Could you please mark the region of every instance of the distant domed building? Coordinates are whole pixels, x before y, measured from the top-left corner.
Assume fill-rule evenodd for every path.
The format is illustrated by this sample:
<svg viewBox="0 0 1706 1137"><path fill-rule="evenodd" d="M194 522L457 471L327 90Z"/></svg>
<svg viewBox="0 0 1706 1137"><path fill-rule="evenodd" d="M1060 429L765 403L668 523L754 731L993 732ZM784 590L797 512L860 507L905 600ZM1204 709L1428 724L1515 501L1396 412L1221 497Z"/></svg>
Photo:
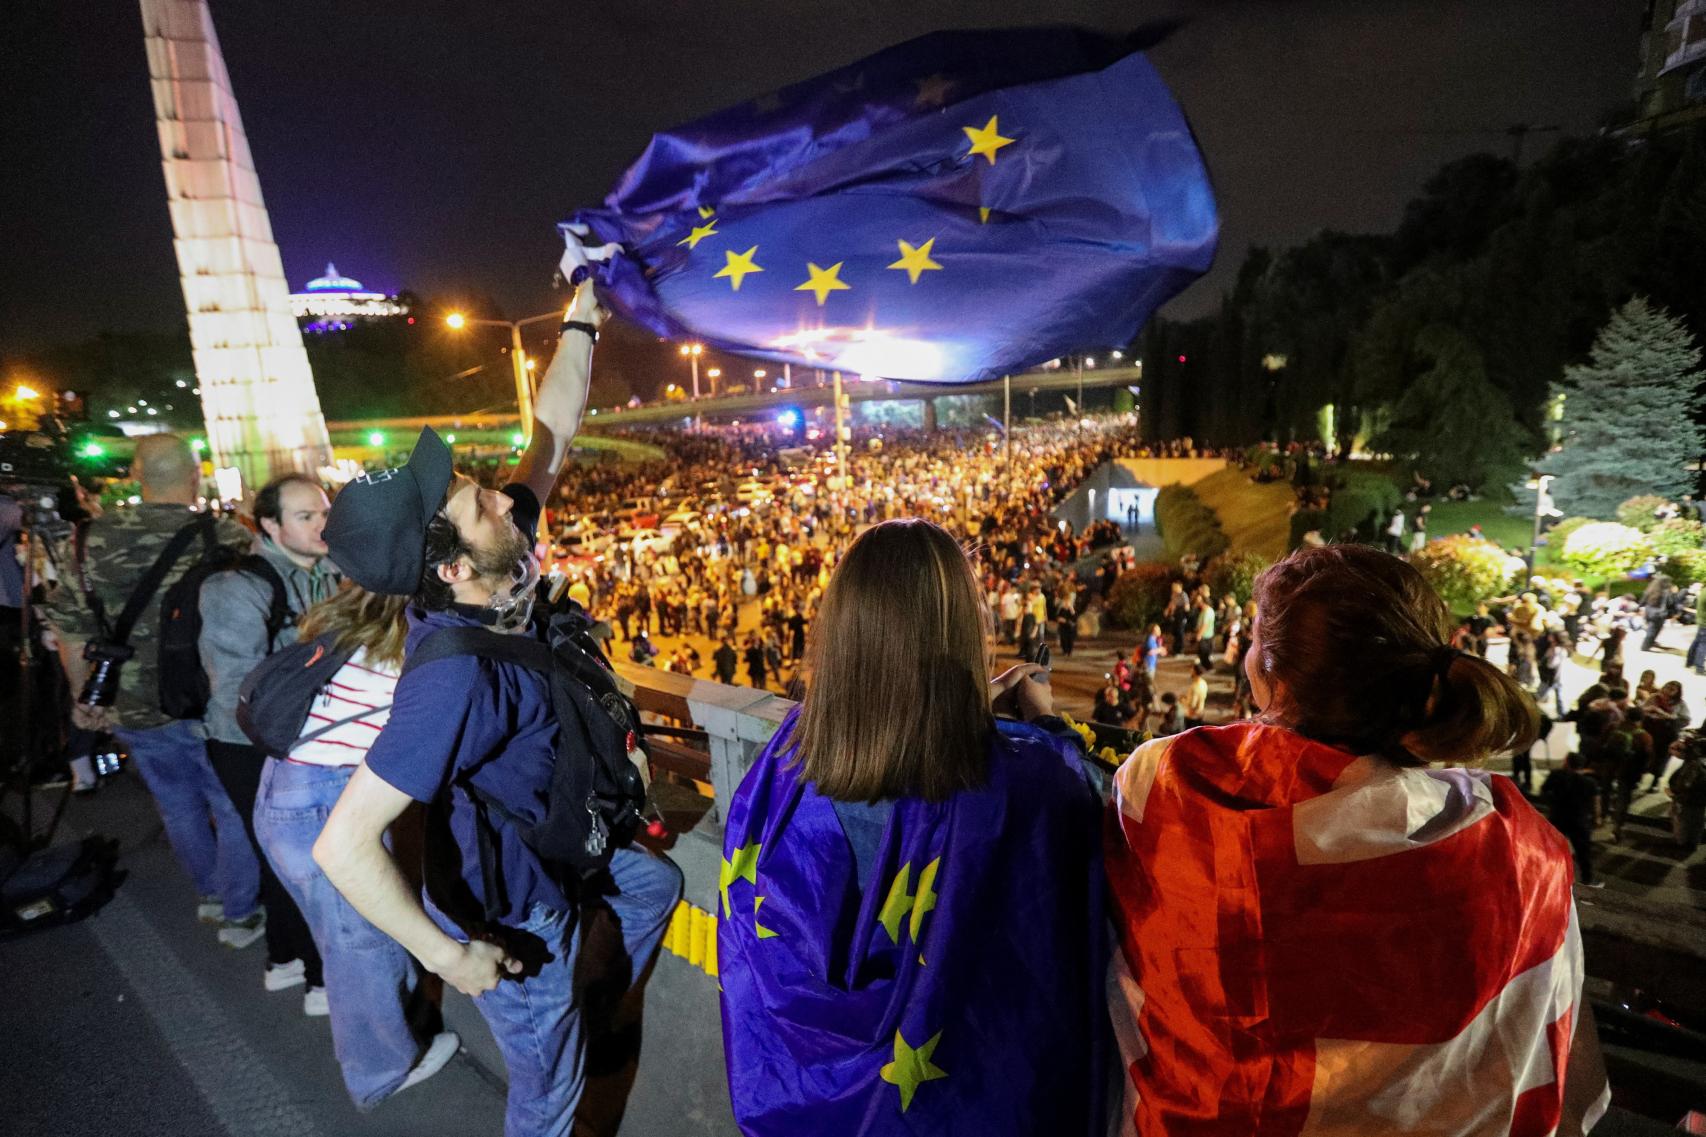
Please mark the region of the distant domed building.
<svg viewBox="0 0 1706 1137"><path fill-rule="evenodd" d="M402 316L408 313L408 306L392 296L376 292L365 291L361 282L339 274L334 264L328 263L324 276L309 281L304 291L290 294L293 312L299 321L303 331L320 333L347 330L356 321Z"/></svg>

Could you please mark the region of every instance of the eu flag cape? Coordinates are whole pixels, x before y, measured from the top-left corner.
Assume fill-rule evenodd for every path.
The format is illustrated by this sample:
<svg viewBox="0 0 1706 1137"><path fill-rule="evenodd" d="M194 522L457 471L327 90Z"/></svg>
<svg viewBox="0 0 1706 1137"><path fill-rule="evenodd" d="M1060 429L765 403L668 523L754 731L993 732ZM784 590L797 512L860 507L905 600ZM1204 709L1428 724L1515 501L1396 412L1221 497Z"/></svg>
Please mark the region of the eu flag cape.
<svg viewBox="0 0 1706 1137"><path fill-rule="evenodd" d="M725 1053L735 1117L749 1137L918 1134L1086 1134L1103 1130L1102 1102L1111 1066L1104 984L1108 935L1102 903L1099 802L1072 743L1030 726L1004 722L991 744L988 783L940 803L897 799L863 885L833 805L800 776L789 745L790 718L742 782L727 815L718 929Z"/></svg>
<svg viewBox="0 0 1706 1137"><path fill-rule="evenodd" d="M894 379L967 382L1015 372L1075 350L1129 344L1153 310L1209 268L1216 248L1219 222L1205 164L1183 114L1150 64L1126 42L1065 27L933 34L655 136L599 208L575 215L599 243L618 242L627 250L600 271L601 298L616 311L666 338L690 337L714 346L779 362Z"/></svg>

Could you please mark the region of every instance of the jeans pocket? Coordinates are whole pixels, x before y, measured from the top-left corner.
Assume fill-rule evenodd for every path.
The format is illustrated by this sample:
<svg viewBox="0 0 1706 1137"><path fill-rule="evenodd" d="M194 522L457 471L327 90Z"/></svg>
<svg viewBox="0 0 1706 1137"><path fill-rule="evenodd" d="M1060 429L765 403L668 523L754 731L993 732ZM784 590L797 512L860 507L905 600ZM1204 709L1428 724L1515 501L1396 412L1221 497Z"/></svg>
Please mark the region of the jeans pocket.
<svg viewBox="0 0 1706 1137"><path fill-rule="evenodd" d="M312 847L324 826L330 811L328 807L318 804L294 808L276 803L270 798L255 810L256 836L280 877L296 884L306 884L322 873L312 856Z"/></svg>

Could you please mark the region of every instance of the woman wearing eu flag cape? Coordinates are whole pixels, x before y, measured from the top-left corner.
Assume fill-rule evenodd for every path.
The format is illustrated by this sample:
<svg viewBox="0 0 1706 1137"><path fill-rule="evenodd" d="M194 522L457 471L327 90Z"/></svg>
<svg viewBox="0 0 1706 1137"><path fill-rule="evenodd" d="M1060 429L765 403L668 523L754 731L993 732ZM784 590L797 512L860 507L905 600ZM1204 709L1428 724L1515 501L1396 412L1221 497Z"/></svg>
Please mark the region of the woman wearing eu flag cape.
<svg viewBox="0 0 1706 1137"><path fill-rule="evenodd" d="M1107 1038L1099 801L1033 665L989 679L984 605L968 558L945 531L923 520L878 524L855 541L828 586L809 650L812 680L802 707L786 721L733 797L727 821L720 902L719 941L725 1049L734 1114L745 1134L1082 1134L1100 1131ZM995 711L1011 709L1030 722L996 721Z"/></svg>

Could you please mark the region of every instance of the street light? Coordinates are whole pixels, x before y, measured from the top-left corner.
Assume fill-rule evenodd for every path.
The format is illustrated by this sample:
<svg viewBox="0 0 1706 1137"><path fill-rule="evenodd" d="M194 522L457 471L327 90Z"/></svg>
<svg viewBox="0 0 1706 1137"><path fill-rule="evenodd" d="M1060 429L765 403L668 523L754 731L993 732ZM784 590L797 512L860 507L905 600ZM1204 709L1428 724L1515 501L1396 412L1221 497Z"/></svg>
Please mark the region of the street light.
<svg viewBox="0 0 1706 1137"><path fill-rule="evenodd" d="M16 389L15 394L15 398L20 401L29 400L33 400L39 398L40 394L29 386L20 384Z"/></svg>
<svg viewBox="0 0 1706 1137"><path fill-rule="evenodd" d="M680 345L679 350L680 355L689 359L691 365L692 381L692 398L696 400L700 397L699 384L699 359L703 352L703 345L698 343Z"/></svg>
<svg viewBox="0 0 1706 1137"><path fill-rule="evenodd" d="M528 358L522 346L521 327L546 320L565 320L568 313L554 310L517 321L467 317L459 312L451 312L445 318L446 325L456 331L471 325L495 326L508 328L511 336L511 357L517 394L518 412L524 433L531 428L533 416L533 390L529 373L535 362Z"/></svg>

